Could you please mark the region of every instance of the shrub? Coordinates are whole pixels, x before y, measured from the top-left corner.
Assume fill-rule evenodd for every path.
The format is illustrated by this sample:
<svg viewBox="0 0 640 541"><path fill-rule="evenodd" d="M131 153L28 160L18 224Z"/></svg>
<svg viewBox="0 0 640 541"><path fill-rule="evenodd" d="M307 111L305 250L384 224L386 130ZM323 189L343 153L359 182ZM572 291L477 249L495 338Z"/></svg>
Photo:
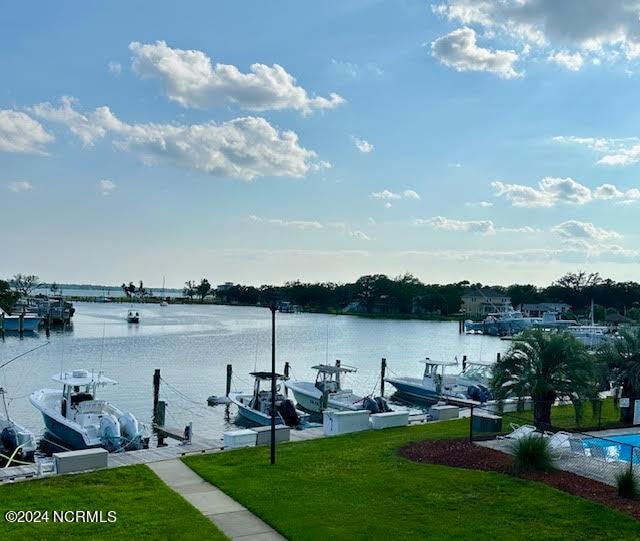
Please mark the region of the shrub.
<svg viewBox="0 0 640 541"><path fill-rule="evenodd" d="M516 440L513 451L514 463L514 467L516 471L544 471L546 472L555 470L555 460L546 438L539 434L532 434Z"/></svg>
<svg viewBox="0 0 640 541"><path fill-rule="evenodd" d="M640 499L640 486L637 478L631 469L626 469L625 469L616 473L615 478L618 496L622 498L635 500Z"/></svg>

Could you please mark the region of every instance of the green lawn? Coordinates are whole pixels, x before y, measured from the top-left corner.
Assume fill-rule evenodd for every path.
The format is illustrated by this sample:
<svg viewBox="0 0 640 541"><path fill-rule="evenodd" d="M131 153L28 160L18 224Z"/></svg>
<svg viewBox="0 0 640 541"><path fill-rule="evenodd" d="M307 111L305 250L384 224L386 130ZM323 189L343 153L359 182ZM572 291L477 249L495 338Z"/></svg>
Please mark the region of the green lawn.
<svg viewBox="0 0 640 541"><path fill-rule="evenodd" d="M468 435L469 419L455 420L277 445L277 465L271 466L269 446L187 457L183 460L204 478L221 488L291 540L320 539L414 540L431 539L481 540L546 539L576 540L640 539L640 523L628 516L542 485L497 474L413 463L397 456L397 449L408 442ZM0 485L0 531L13 538L52 539L71 538L108 539L226 539L201 513L170 489L146 466L131 466L84 474L60 476ZM116 521L103 523L53 523L53 511L92 511L115 512ZM49 511L49 523L8 523L4 517L7 511ZM570 414L558 411L558 418L569 424Z"/></svg>
<svg viewBox="0 0 640 541"><path fill-rule="evenodd" d="M291 540L320 539L388 539L392 540L441 539L475 540L554 539L571 540L592 539L634 539L640 537L640 523L628 516L546 486L498 474L414 463L400 458L395 451L405 443L426 439L467 435L469 420L451 421L325 438L304 442L278 444L276 465L270 465L270 446L188 457L183 460L200 475L236 499Z"/></svg>
<svg viewBox="0 0 640 541"><path fill-rule="evenodd" d="M590 402L583 405L583 417L580 426L576 426L575 411L573 406L569 404L558 406L552 408L551 421L554 429L588 431L600 429L609 429L623 426L620 422L620 410L614 407L614 403L612 399L607 399L602 401L601 412L594 411ZM532 411L504 413L503 417L503 431L508 432L511 430L510 425L511 422L518 424L532 424L533 420L533 415Z"/></svg>
<svg viewBox="0 0 640 541"><path fill-rule="evenodd" d="M0 485L0 531L9 539L65 539L117 540L121 539L140 540L208 539L217 540L227 539L217 528L194 507L170 489L147 466L131 466L82 474L58 476ZM49 522L33 523L8 523L5 516L8 510L21 511L49 511ZM102 511L103 523L75 521L76 515L66 514L67 519L75 518L73 523L54 522L53 511ZM108 511L113 511L116 515L109 515Z"/></svg>

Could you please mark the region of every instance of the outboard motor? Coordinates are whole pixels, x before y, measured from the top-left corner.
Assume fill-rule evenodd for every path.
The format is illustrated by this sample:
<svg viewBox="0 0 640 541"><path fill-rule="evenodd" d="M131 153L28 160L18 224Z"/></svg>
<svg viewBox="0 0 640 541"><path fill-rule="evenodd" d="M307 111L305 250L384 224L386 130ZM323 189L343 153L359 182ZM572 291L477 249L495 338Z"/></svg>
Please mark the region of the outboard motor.
<svg viewBox="0 0 640 541"><path fill-rule="evenodd" d="M120 433L124 441L124 446L133 449L137 449L141 448L141 444L139 430L138 421L132 413L126 412L121 415L118 420L120 427Z"/></svg>
<svg viewBox="0 0 640 541"><path fill-rule="evenodd" d="M292 427L299 425L301 420L291 400L284 400L276 406L277 411L280 415L284 421L287 426Z"/></svg>
<svg viewBox="0 0 640 541"><path fill-rule="evenodd" d="M363 409L370 411L372 413L380 413L380 409L375 399L372 398L367 396L363 400Z"/></svg>
<svg viewBox="0 0 640 541"><path fill-rule="evenodd" d="M482 384L478 384L478 386L480 390L480 401L484 403L485 402L493 398L491 392L488 388L488 387Z"/></svg>
<svg viewBox="0 0 640 541"><path fill-rule="evenodd" d="M388 412L392 411L387 402L382 396L379 396L375 398L376 405L377 404L380 411L381 412Z"/></svg>
<svg viewBox="0 0 640 541"><path fill-rule="evenodd" d="M481 402L481 392L480 388L476 385L472 385L468 387L467 392L468 397L472 400L479 402Z"/></svg>
<svg viewBox="0 0 640 541"><path fill-rule="evenodd" d="M100 431L101 439L105 448L110 452L112 452L120 449L121 445L121 440L120 425L116 417L110 414L106 414L101 418L100 425Z"/></svg>
<svg viewBox="0 0 640 541"><path fill-rule="evenodd" d="M9 454L13 452L19 445L18 440L18 435L14 427L8 426L3 429L1 436L1 441L4 448Z"/></svg>

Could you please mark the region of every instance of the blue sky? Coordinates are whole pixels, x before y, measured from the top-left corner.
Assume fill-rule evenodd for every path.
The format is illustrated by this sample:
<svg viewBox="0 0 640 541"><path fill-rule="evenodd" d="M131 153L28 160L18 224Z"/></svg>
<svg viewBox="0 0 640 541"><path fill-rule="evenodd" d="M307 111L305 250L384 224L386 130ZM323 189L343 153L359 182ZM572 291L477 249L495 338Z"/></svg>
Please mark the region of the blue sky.
<svg viewBox="0 0 640 541"><path fill-rule="evenodd" d="M4 224L0 278L36 273L42 281L109 284L143 280L150 287L182 287L187 280L280 285L287 281L350 282L365 274L384 273L392 278L409 272L425 283L480 282L490 285L531 284L546 286L566 273L584 270L618 281L639 280L640 245L638 235L640 136L640 0L491 0L255 2L181 2L11 2L4 5L0 26L0 216Z"/></svg>

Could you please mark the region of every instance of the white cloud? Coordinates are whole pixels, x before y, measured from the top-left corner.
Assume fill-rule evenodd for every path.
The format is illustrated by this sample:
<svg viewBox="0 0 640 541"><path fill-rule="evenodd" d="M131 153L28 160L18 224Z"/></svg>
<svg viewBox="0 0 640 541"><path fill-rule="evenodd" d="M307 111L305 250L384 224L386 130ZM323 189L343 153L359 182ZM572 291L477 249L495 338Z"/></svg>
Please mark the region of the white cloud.
<svg viewBox="0 0 640 541"><path fill-rule="evenodd" d="M554 53L550 54L546 59L550 62L554 62L572 71L579 71L583 65L584 61L582 55L578 53L571 54L565 51L561 51Z"/></svg>
<svg viewBox="0 0 640 541"><path fill-rule="evenodd" d="M481 201L476 203L472 202L469 202L465 203L465 206L472 207L488 208L494 206L494 204L490 202L485 201Z"/></svg>
<svg viewBox="0 0 640 541"><path fill-rule="evenodd" d="M41 124L26 114L21 112L10 110L0 110L0 151L14 153L45 154L44 145L53 141L54 137L45 131Z"/></svg>
<svg viewBox="0 0 640 541"><path fill-rule="evenodd" d="M583 146L603 156L596 162L601 165L618 166L626 166L636 164L640 159L640 139L636 137L623 139L617 139L613 138L609 139L571 136L557 136L552 138L552 140L559 143Z"/></svg>
<svg viewBox="0 0 640 541"><path fill-rule="evenodd" d="M501 77L508 79L522 75L514 70L513 65L518 59L518 55L513 51L498 50L494 51L480 47L476 44L476 34L474 30L467 27L463 27L433 41L431 45L432 55L445 65L451 67L460 72L465 71L485 71L495 73Z"/></svg>
<svg viewBox="0 0 640 541"><path fill-rule="evenodd" d="M25 191L29 191L33 189L33 186L27 181L16 181L9 183L8 187L10 191L16 193Z"/></svg>
<svg viewBox="0 0 640 541"><path fill-rule="evenodd" d="M603 200L616 199L623 197L624 194L617 189L614 185L608 184L604 184L600 186L593 192L594 198Z"/></svg>
<svg viewBox="0 0 640 541"><path fill-rule="evenodd" d="M360 230L351 230L347 224L343 222L335 222L324 224L315 220L287 220L276 218L265 219L256 215L249 215L248 218L251 223L265 223L276 226L293 228L303 230L319 230L327 228L337 231L341 235L349 237L358 240L368 241L372 239L367 234Z"/></svg>
<svg viewBox="0 0 640 541"><path fill-rule="evenodd" d="M504 197L517 207L551 207L558 203L582 205L591 201L593 197L590 189L569 178L560 178L546 177L539 182L539 189L521 185L507 184L497 181L491 183L497 197Z"/></svg>
<svg viewBox="0 0 640 541"><path fill-rule="evenodd" d="M331 93L329 98L319 97L310 97L305 89L296 85L296 79L281 66L276 64L272 66L257 63L250 66L251 73L241 73L236 66L223 64L212 65L211 60L203 51L175 49L171 48L163 41L158 41L154 44L143 44L133 41L128 47L133 52L132 68L139 76L160 79L168 98L179 103L183 106L204 109L214 106L223 106L229 103L236 104L242 108L254 111L293 109L306 114L319 109L330 109L342 104L346 101L336 93Z"/></svg>
<svg viewBox="0 0 640 541"><path fill-rule="evenodd" d="M369 236L363 232L358 230L354 231L349 231L349 236L358 240L369 241L371 240Z"/></svg>
<svg viewBox="0 0 640 541"><path fill-rule="evenodd" d="M497 197L503 196L516 207L551 207L561 203L579 205L583 205L596 200L615 200L620 203L633 203L640 199L640 189L633 188L623 192L614 185L607 183L603 184L592 190L570 178L563 179L548 177L539 182L538 189L527 186L502 183L498 181L491 183Z"/></svg>
<svg viewBox="0 0 640 541"><path fill-rule="evenodd" d="M562 238L571 240L574 239L582 239L603 240L622 237L616 232L602 229L595 227L593 223L582 222L574 220L569 220L555 226L550 230Z"/></svg>
<svg viewBox="0 0 640 541"><path fill-rule="evenodd" d="M640 0L597 0L593 1L577 0L445 0L432 7L433 12L464 25L475 27L486 36L503 44L511 42L513 46L527 52L526 56L535 60L538 52L549 60L557 62L572 70L578 70L583 66L585 57L592 58L591 65L600 65L599 59L606 59L608 63L618 60L632 60L640 55L640 26L637 21L640 10Z"/></svg>
<svg viewBox="0 0 640 541"><path fill-rule="evenodd" d="M356 147L360 152L367 153L371 152L374 148L374 146L365 140L360 139L354 136L350 136L353 142Z"/></svg>
<svg viewBox="0 0 640 541"><path fill-rule="evenodd" d="M386 207L388 208L392 206L390 202L394 200L399 200L403 198L407 199L420 200L420 195L416 191L409 189L403 191L402 194L389 191L386 189L380 192L374 192L370 194L370 197L381 200L387 200Z"/></svg>
<svg viewBox="0 0 640 541"><path fill-rule="evenodd" d="M427 225L437 230L458 231L492 235L496 232L492 221L462 221L450 219L441 216L437 216L426 220L418 219L414 221L414 225Z"/></svg>
<svg viewBox="0 0 640 541"><path fill-rule="evenodd" d="M438 230L465 232L489 235L494 235L498 233L523 234L533 234L539 231L529 226L525 226L517 228L499 227L495 227L492 221L487 220L481 221L461 221L438 216L428 219L418 219L414 220L414 225L421 226L425 225Z"/></svg>
<svg viewBox="0 0 640 541"><path fill-rule="evenodd" d="M496 230L501 233L529 234L536 233L540 231L530 226L524 226L517 228L509 228L505 227L497 228Z"/></svg>
<svg viewBox="0 0 640 541"><path fill-rule="evenodd" d="M284 227L290 227L303 230L318 229L323 229L323 225L316 221L308 221L298 220L288 221L280 219L269 219L268 222L269 224L276 225Z"/></svg>
<svg viewBox="0 0 640 541"><path fill-rule="evenodd" d="M114 74L116 75L120 75L122 71L122 67L120 63L112 61L111 60L108 64L108 68L109 72Z"/></svg>
<svg viewBox="0 0 640 541"><path fill-rule="evenodd" d="M386 190L384 190L380 192L372 192L371 197L375 199L390 200L396 200L401 199L401 195L390 191L385 189Z"/></svg>
<svg viewBox="0 0 640 541"><path fill-rule="evenodd" d="M32 107L31 110L34 114L46 120L61 123L65 125L87 145L92 145L96 139L104 138L109 130L116 131L124 131L126 128L111 112L108 107L100 107L85 115L74 109L74 105L78 102L74 97L64 96L61 98L62 106L57 108L47 102L38 104Z"/></svg>
<svg viewBox="0 0 640 541"><path fill-rule="evenodd" d="M106 179L100 181L99 185L101 194L104 196L107 196L111 194L116 188L116 184L110 180Z"/></svg>
<svg viewBox="0 0 640 541"><path fill-rule="evenodd" d="M330 70L332 74L345 76L352 79L357 79L366 75L381 76L384 74L383 70L373 63L368 63L361 65L345 61L335 60L337 59L331 59Z"/></svg>
<svg viewBox="0 0 640 541"><path fill-rule="evenodd" d="M636 188L632 188L624 193L622 197L623 197L624 200L620 202L626 204L632 203L637 203L640 199L640 189Z"/></svg>
<svg viewBox="0 0 640 541"><path fill-rule="evenodd" d="M193 125L163 124L126 124L115 117L107 107L101 107L87 114L81 114L74 109L74 99L65 97L61 108L56 108L48 103L33 106L33 112L46 119L64 124L87 144L92 144L96 138L103 138L111 133L115 136L114 145L118 148L138 155L142 161L150 165L161 163L198 170L212 175L245 180L268 176L278 176L300 178L310 172L332 167L329 163L317 159L316 153L299 146L297 134L290 131L279 132L264 119L257 117L237 118L221 124L213 122Z"/></svg>

